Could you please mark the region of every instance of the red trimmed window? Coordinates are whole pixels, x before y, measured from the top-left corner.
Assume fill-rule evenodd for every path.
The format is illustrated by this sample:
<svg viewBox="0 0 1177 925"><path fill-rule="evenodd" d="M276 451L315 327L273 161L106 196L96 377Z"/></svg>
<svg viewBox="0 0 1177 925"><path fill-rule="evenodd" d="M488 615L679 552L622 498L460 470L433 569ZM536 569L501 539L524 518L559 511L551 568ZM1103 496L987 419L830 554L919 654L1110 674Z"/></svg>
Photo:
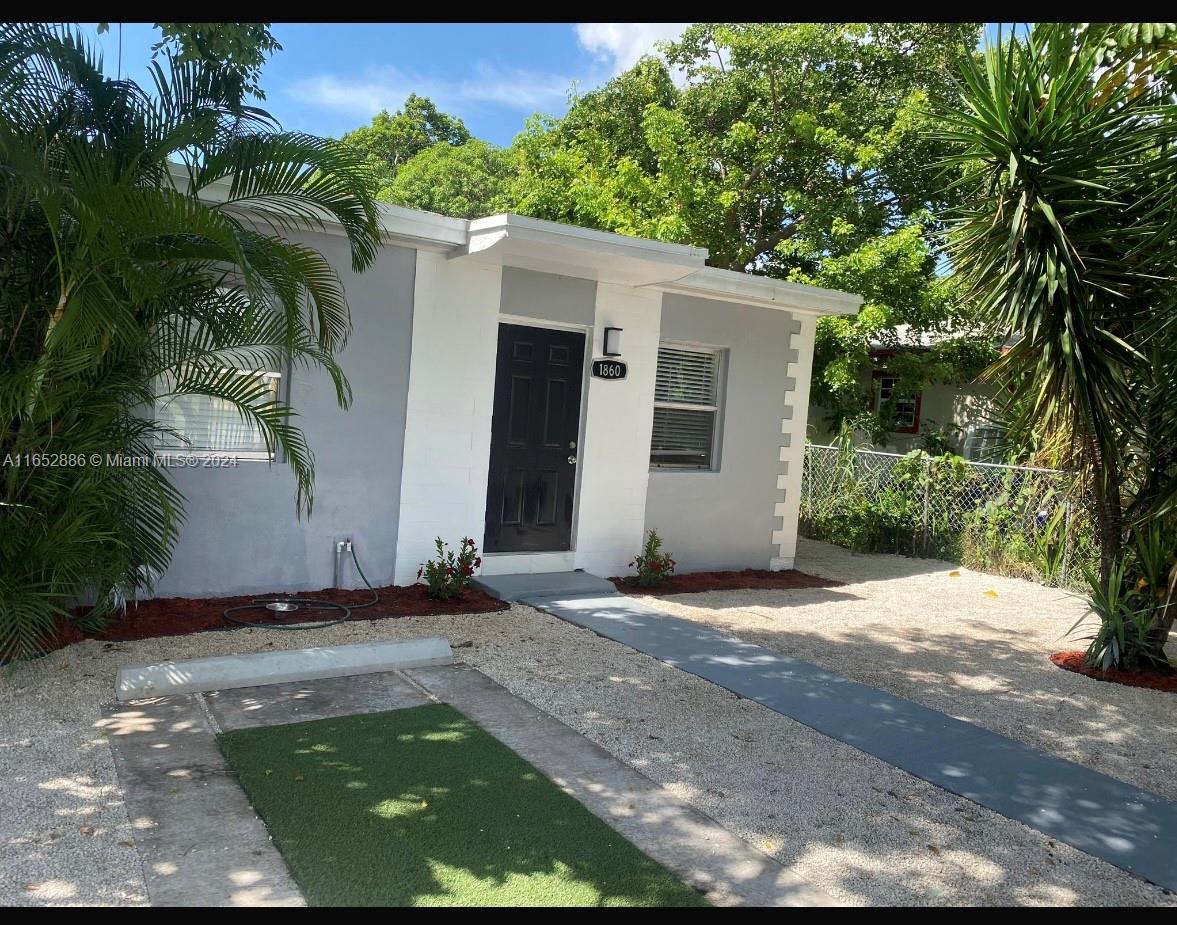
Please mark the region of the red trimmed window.
<svg viewBox="0 0 1177 925"><path fill-rule="evenodd" d="M922 393L918 393L913 397L894 400L895 414L893 432L904 434L917 434L919 430ZM873 374L873 401L872 410L877 413L891 399L899 378L883 370L875 370Z"/></svg>

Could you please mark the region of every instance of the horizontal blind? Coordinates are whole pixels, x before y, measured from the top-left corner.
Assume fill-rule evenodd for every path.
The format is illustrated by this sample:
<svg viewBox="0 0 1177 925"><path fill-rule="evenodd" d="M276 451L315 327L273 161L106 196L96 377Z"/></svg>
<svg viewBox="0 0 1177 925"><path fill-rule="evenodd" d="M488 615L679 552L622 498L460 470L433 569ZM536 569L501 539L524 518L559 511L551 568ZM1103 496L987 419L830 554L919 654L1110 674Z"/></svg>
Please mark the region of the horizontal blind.
<svg viewBox="0 0 1177 925"><path fill-rule="evenodd" d="M187 438L187 444L171 434L161 434L158 441L159 448L184 452L210 452L266 454L267 450L261 431L253 421L243 418L235 405L222 399L199 394L185 394L173 397L158 409L157 419L160 424L170 428ZM263 375L271 389L265 401L277 400L278 395L279 375L274 372Z"/></svg>
<svg viewBox="0 0 1177 925"><path fill-rule="evenodd" d="M714 351L703 351L674 346L659 346L656 379L655 401L715 406L717 402L719 357Z"/></svg>
<svg viewBox="0 0 1177 925"><path fill-rule="evenodd" d="M654 409L651 449L651 462L654 466L692 468L709 468L711 464L712 447L716 412L710 411L660 407Z"/></svg>

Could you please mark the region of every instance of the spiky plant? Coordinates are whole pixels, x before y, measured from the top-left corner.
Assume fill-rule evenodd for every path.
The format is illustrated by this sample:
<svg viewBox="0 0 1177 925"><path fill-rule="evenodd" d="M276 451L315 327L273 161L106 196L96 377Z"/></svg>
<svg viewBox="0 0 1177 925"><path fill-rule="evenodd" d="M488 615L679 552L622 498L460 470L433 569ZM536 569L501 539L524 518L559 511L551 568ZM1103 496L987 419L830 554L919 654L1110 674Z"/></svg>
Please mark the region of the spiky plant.
<svg viewBox="0 0 1177 925"><path fill-rule="evenodd" d="M1100 549L1097 599L1135 583L1119 581L1137 533L1160 523L1171 555L1177 539L1170 511L1177 486L1177 425L1171 391L1177 354L1173 323L1177 282L1177 113L1163 75L1171 74L1172 45L1159 40L1172 33L1129 34L1124 53L1138 63L1127 69L1115 61L1119 32L1077 24L1039 24L1020 37L993 44L962 70L959 104L940 113L941 139L955 147L947 166L966 203L954 216L950 236L951 260L995 337L1021 335L1016 345L988 371L1010 401L1008 411L1020 431L1070 440L1069 457L1085 474L1093 496ZM1154 587L1148 660L1160 664L1173 613L1167 596Z"/></svg>
<svg viewBox="0 0 1177 925"><path fill-rule="evenodd" d="M152 64L150 88L102 76L100 59L75 30L6 23L0 30L0 463L0 662L37 653L78 600L94 601L89 620L100 622L148 586L167 566L183 513L183 499L162 467L107 466L108 454L150 458L160 431L152 407L177 395L206 395L230 403L285 457L297 481L296 510L311 512L315 462L287 402L274 400L263 381L240 370L313 366L330 374L340 406L350 403L350 387L336 357L350 330L348 308L337 276L324 256L295 238L330 221L345 230L357 272L372 262L380 235L358 157L335 142L281 130L269 114L244 103L240 79L209 62L161 59Z"/></svg>

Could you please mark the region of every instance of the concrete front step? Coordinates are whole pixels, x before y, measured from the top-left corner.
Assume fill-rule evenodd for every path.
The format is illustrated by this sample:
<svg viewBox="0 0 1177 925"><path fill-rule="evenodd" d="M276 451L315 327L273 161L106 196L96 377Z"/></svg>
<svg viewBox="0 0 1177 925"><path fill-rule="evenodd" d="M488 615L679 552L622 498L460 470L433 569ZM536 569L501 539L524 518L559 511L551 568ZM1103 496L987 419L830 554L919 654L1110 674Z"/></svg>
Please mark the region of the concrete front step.
<svg viewBox="0 0 1177 925"><path fill-rule="evenodd" d="M525 602L538 598L557 598L600 597L619 594L612 583L606 579L581 571L543 573L520 573L497 575L481 575L471 581L472 585L502 600Z"/></svg>

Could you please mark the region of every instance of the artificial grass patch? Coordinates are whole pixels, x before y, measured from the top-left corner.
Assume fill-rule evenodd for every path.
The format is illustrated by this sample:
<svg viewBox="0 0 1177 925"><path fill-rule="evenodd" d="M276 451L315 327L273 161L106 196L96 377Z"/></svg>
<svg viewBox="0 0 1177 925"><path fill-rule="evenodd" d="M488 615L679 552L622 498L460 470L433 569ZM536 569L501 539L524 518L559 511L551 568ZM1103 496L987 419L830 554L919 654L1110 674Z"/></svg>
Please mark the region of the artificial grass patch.
<svg viewBox="0 0 1177 925"><path fill-rule="evenodd" d="M403 710L233 731L219 736L217 741L311 906L537 906L701 906L706 901L475 723L448 705L433 704Z"/></svg>

